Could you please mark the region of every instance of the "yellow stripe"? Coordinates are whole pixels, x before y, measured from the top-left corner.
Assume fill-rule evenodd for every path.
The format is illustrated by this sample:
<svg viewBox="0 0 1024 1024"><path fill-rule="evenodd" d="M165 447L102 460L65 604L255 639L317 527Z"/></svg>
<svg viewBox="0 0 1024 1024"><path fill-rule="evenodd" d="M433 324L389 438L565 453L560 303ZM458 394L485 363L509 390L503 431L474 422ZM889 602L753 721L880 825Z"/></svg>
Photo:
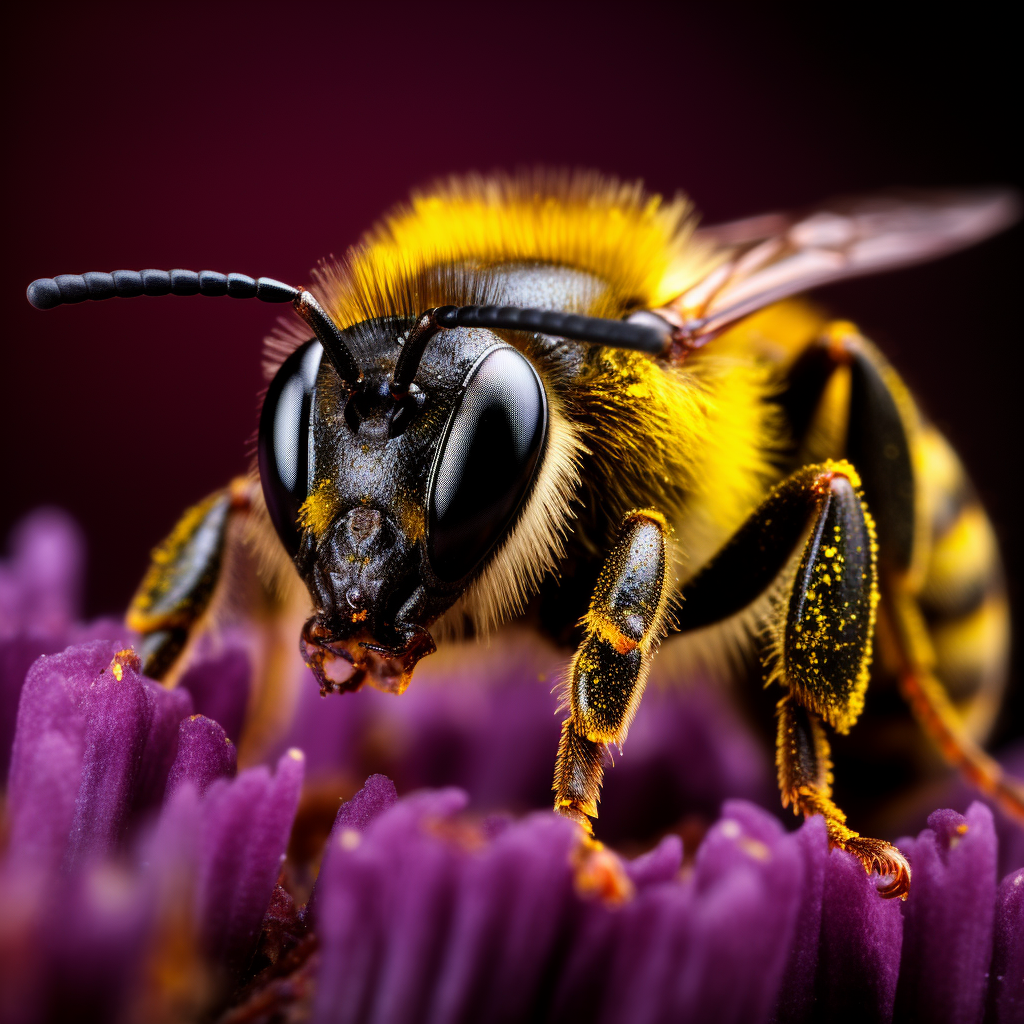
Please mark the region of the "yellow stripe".
<svg viewBox="0 0 1024 1024"><path fill-rule="evenodd" d="M992 577L998 566L998 547L990 522L980 505L972 504L965 508L950 529L936 541L931 553L924 587L921 594L922 600L941 612L944 607L953 607L981 587Z"/></svg>
<svg viewBox="0 0 1024 1024"><path fill-rule="evenodd" d="M1009 609L1005 596L1000 593L986 599L978 609L963 618L945 623L933 629L932 639L937 657L936 673L942 680L953 699L962 700L971 696L984 682L989 673L1000 668L1006 656L1010 630Z"/></svg>
<svg viewBox="0 0 1024 1024"><path fill-rule="evenodd" d="M965 484L965 475L961 464L955 452L940 432L930 425L920 433L915 452L917 467L921 475L920 483L924 490L929 508L934 511L943 500L962 490Z"/></svg>

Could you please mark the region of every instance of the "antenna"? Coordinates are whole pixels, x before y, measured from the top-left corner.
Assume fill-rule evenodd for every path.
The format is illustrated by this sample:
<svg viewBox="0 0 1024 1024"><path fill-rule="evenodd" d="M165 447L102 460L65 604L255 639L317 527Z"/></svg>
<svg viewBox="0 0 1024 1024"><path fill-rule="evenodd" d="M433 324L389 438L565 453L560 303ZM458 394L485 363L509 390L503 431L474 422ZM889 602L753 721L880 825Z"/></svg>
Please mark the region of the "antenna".
<svg viewBox="0 0 1024 1024"><path fill-rule="evenodd" d="M91 272L80 275L64 275L32 281L27 290L28 301L37 309L45 310L82 301L144 296L180 295L228 296L234 298L252 298L275 303L291 302L298 315L310 326L343 381L353 390L361 382L362 374L338 327L309 292L266 277L254 278L238 273L223 274L211 271L196 272L182 269L167 271L149 269L140 271Z"/></svg>
<svg viewBox="0 0 1024 1024"><path fill-rule="evenodd" d="M661 356L669 352L673 339L673 326L654 314L638 313L628 320L592 317L563 312L523 307L484 305L446 306L428 310L419 317L402 349L392 378L391 393L398 400L406 394L428 343L438 331L460 327L482 327L529 332L599 344L604 346L639 351Z"/></svg>

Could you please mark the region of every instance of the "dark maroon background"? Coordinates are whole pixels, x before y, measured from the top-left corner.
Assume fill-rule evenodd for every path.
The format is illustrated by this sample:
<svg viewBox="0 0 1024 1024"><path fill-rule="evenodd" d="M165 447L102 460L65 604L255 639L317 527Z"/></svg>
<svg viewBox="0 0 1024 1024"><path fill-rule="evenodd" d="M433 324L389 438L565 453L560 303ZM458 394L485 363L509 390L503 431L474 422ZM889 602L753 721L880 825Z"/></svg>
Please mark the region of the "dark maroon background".
<svg viewBox="0 0 1024 1024"><path fill-rule="evenodd" d="M243 469L256 419L260 341L279 312L263 304L183 299L116 301L36 313L23 298L29 280L58 273L147 267L234 270L302 283L318 257L340 252L411 186L450 172L541 165L591 167L643 180L660 192L686 189L711 221L892 185L1013 183L1021 174L1010 155L1019 134L1019 110L1010 108L1013 31L993 11L975 3L948 22L936 10L921 22L890 12L824 16L811 8L761 14L732 4L691 12L676 5L496 4L363 10L251 4L209 13L204 5L135 4L109 16L39 7L5 24L6 241L0 294L7 331L0 396L3 495L0 535L27 509L46 501L72 510L91 542L90 612L122 609L144 566L147 552L184 507ZM985 246L930 266L830 289L821 296L882 343L969 464L999 527L1012 575L1020 578L1019 377L1008 361L1019 347L1020 229Z"/></svg>

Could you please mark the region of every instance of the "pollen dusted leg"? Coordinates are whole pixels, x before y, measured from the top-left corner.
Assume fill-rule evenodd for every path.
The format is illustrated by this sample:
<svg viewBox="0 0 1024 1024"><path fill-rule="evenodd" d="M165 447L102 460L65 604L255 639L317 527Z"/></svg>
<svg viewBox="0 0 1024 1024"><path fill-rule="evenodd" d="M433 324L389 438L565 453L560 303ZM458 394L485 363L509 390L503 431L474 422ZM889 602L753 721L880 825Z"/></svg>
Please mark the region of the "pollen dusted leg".
<svg viewBox="0 0 1024 1024"><path fill-rule="evenodd" d="M175 669L197 625L209 609L220 581L232 521L248 514L251 506L251 489L258 484L244 478L236 478L228 487L216 492L186 511L169 535L153 552L150 566L128 609L125 623L143 636L140 653L145 674L152 678L166 681L173 678Z"/></svg>
<svg viewBox="0 0 1024 1024"><path fill-rule="evenodd" d="M776 487L726 546L682 591L686 602L680 624L683 629L694 628L741 610L792 562L795 542L807 535L797 567L775 605L770 630L769 681L777 682L788 692L778 706L777 760L783 804L807 815L822 814L826 820L830 843L856 855L867 869L894 876L883 895L903 896L909 885L909 866L898 850L886 842L863 837L845 826L845 815L831 800L831 768L822 719L842 734L848 731L860 714L869 677L875 610L878 598L874 525L858 492L859 476L848 462L803 467Z"/></svg>
<svg viewBox="0 0 1024 1024"><path fill-rule="evenodd" d="M883 598L880 612L890 623L899 646L899 688L919 725L948 763L963 773L980 791L995 799L1006 813L1024 823L1024 782L1009 775L985 753L967 726L973 704L992 700L992 677L998 680L1006 657L1007 629L971 632L969 628L988 614L988 623L1007 616L1005 588L997 549L984 543L992 528L955 456L936 457L936 448L948 447L935 430L922 423L909 391L879 351L848 322L836 322L796 360L782 402L797 432L809 426L828 381L836 373L850 374L845 450L862 475L864 494L877 524ZM959 700L955 706L947 687L954 682ZM914 473L932 475L922 488Z"/></svg>
<svg viewBox="0 0 1024 1024"><path fill-rule="evenodd" d="M257 548L273 550L274 544L258 481L240 477L186 511L164 542L153 551L151 564L128 610L126 625L143 635L139 650L145 674L169 687L176 685L188 663L189 647L200 635L236 619L248 623L246 649L253 665L249 695L237 757L241 766L259 760L290 720L304 669L295 654L295 639L306 614L305 597L285 575L266 580L257 567ZM261 567L267 573L276 571L269 564Z"/></svg>
<svg viewBox="0 0 1024 1024"><path fill-rule="evenodd" d="M794 812L809 816L819 814L824 817L830 845L844 849L858 857L867 870L891 876L892 880L880 893L884 896L905 898L909 888L911 873L909 864L897 848L884 841L861 836L846 825L846 815L832 800L832 775L829 744L821 720L797 702L791 695L786 695L777 704L777 737L776 762L783 807L793 806Z"/></svg>
<svg viewBox="0 0 1024 1024"><path fill-rule="evenodd" d="M663 516L652 510L630 512L600 574L584 624L587 632L571 664L568 685L569 716L563 724L554 774L555 810L576 821L592 834L591 818L596 817L605 754L608 743L622 744L643 692L653 652L662 634L671 586L667 548L668 528Z"/></svg>

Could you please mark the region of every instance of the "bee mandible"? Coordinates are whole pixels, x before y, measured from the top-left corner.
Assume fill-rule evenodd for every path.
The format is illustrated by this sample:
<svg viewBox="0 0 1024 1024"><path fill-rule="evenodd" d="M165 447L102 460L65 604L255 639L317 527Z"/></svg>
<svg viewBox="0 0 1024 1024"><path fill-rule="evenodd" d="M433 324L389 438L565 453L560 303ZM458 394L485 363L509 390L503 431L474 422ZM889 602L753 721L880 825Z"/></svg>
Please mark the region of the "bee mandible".
<svg viewBox="0 0 1024 1024"><path fill-rule="evenodd" d="M321 264L309 289L234 273L147 270L69 275L33 282L27 298L42 310L79 300L146 295L222 295L291 304L296 315L267 341L269 373L253 470L189 510L158 550L128 612L148 675L174 686L198 637L238 610L259 621L267 638L246 732L252 750L282 727L294 689L280 648L289 629L325 695L370 684L400 694L438 640L464 631L482 637L506 620L524 618L549 634L578 641L564 684L565 717L554 774L555 809L591 833L609 746L624 743L659 643L713 643L717 634L760 652L766 682L778 687L776 761L783 805L826 820L829 841L886 878L881 894L906 897L911 869L898 848L852 830L833 798L829 730L844 734L858 721L871 675L888 675L942 754L1011 813L1024 819L1024 791L978 745L992 723L1005 682L1008 616L997 545L959 461L882 354L848 322L831 322L794 296L820 285L922 261L979 241L1015 220L1015 200L1005 193L929 193L838 202L814 210L697 229L688 205L592 175L456 179L394 210L339 262Z"/></svg>

